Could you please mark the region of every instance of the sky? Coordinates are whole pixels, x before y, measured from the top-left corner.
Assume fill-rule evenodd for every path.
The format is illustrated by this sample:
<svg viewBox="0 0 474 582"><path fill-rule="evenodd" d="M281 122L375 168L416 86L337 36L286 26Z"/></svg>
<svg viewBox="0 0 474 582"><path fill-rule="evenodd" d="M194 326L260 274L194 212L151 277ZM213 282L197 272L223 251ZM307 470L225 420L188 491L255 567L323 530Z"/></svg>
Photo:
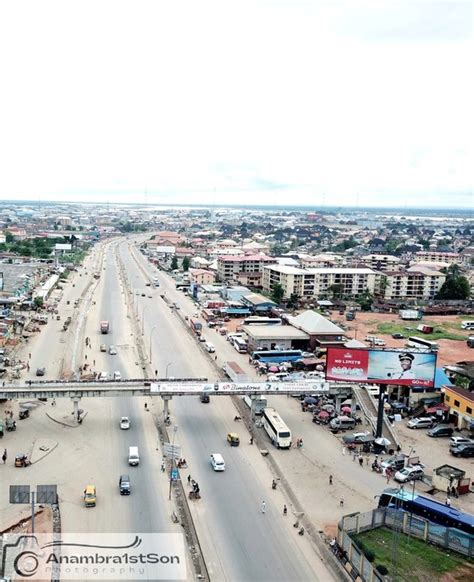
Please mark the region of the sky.
<svg viewBox="0 0 474 582"><path fill-rule="evenodd" d="M326 2L289 0L186 1L134 0L29 1L0 3L0 199L197 204L246 204L338 206L473 207L473 17L472 2L415 0Z"/></svg>

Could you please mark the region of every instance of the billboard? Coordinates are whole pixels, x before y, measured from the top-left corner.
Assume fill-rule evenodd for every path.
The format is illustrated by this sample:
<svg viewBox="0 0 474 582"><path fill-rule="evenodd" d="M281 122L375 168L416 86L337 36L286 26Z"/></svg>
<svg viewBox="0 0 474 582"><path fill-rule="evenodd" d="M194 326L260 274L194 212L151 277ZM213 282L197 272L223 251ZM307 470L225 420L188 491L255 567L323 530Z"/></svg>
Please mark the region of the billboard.
<svg viewBox="0 0 474 582"><path fill-rule="evenodd" d="M434 381L436 365L436 354L412 351L376 350L366 349L328 348L327 353L326 380L343 381L361 383L372 383L430 387L434 387Z"/></svg>

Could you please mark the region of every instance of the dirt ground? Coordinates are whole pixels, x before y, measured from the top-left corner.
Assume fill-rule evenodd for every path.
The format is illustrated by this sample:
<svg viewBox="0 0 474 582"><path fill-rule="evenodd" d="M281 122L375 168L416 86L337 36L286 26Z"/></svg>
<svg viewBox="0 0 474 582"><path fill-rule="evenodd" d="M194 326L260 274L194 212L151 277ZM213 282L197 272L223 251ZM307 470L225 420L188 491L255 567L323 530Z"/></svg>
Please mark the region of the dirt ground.
<svg viewBox="0 0 474 582"><path fill-rule="evenodd" d="M404 347L406 341L393 339L390 335L385 335L377 332L377 325L381 323L406 323L406 326L415 327L421 322L411 321L402 322L397 314L375 313L364 313L358 312L357 317L355 321L347 322L343 315L333 313L331 320L337 323L343 323L347 330L347 336L363 342L367 334L374 335L385 340L387 347L399 348ZM474 360L474 352L467 345L465 341L443 339L435 340L439 345L437 364L439 366L467 360ZM460 324L461 318L454 316L432 316L426 319L423 319L423 323L438 325L439 326L449 322ZM467 338L472 332L461 330L460 325L457 332ZM426 339L429 340L430 336L426 334ZM419 335L425 337L420 332Z"/></svg>
<svg viewBox="0 0 474 582"><path fill-rule="evenodd" d="M35 516L35 534L52 533L53 529L53 521L51 508L48 506L44 506L44 508L37 512ZM31 533L31 515L18 522L18 524L12 528L8 530L8 533L28 534Z"/></svg>

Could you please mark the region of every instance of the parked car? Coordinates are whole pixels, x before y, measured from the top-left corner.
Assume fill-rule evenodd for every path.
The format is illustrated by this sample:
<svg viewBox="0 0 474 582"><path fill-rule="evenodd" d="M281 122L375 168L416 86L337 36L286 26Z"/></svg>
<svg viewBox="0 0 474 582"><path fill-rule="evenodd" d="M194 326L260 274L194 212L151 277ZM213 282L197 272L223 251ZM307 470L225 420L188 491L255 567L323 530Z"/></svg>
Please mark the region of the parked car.
<svg viewBox="0 0 474 582"><path fill-rule="evenodd" d="M392 333L392 338L395 339L403 339L406 337L403 334L399 333L394 333L393 335Z"/></svg>
<svg viewBox="0 0 474 582"><path fill-rule="evenodd" d="M463 457L467 458L474 457L474 443L470 444L462 444L458 446L454 447L450 449L451 454L456 457Z"/></svg>
<svg viewBox="0 0 474 582"><path fill-rule="evenodd" d="M112 345L112 346L109 347L108 353L111 355L117 355L117 351L116 347Z"/></svg>
<svg viewBox="0 0 474 582"><path fill-rule="evenodd" d="M36 376L44 376L46 372L46 369L43 367L39 367L41 368L37 368L36 372Z"/></svg>
<svg viewBox="0 0 474 582"><path fill-rule="evenodd" d="M114 371L113 375L113 379L116 381L120 381L122 379L121 376L121 372L119 371Z"/></svg>
<svg viewBox="0 0 474 582"><path fill-rule="evenodd" d="M122 417L120 420L120 428L123 430L128 430L130 427L130 418L129 420L128 416L122 416Z"/></svg>
<svg viewBox="0 0 474 582"><path fill-rule="evenodd" d="M100 346L100 350L101 352L105 352L107 351L107 347L106 344L101 344Z"/></svg>
<svg viewBox="0 0 474 582"><path fill-rule="evenodd" d="M343 442L346 444L361 444L371 442L374 440L373 436L368 433L354 433L350 435L345 435L343 438Z"/></svg>
<svg viewBox="0 0 474 582"><path fill-rule="evenodd" d="M455 436L450 438L450 448L452 448L465 444L474 444L474 440L464 436Z"/></svg>
<svg viewBox="0 0 474 582"><path fill-rule="evenodd" d="M381 466L383 470L388 468L396 472L401 470L404 468L406 460L406 455L397 455L399 456L394 456L382 461Z"/></svg>
<svg viewBox="0 0 474 582"><path fill-rule="evenodd" d="M427 431L427 435L434 438L441 437L451 437L453 434L454 430L452 427L444 425L439 425Z"/></svg>
<svg viewBox="0 0 474 582"><path fill-rule="evenodd" d="M97 374L97 380L102 381L107 381L108 379L108 372L104 371L101 372Z"/></svg>
<svg viewBox="0 0 474 582"><path fill-rule="evenodd" d="M418 480L423 478L424 474L423 468L419 465L410 466L406 467L395 473L394 478L397 481L403 483L414 480Z"/></svg>
<svg viewBox="0 0 474 582"><path fill-rule="evenodd" d="M202 394L200 397L200 402L203 403L208 403L210 402L210 398L208 394Z"/></svg>
<svg viewBox="0 0 474 582"><path fill-rule="evenodd" d="M434 422L432 418L428 417L418 417L420 418L415 418L408 421L407 426L409 428L413 429L428 428L432 428L434 424Z"/></svg>

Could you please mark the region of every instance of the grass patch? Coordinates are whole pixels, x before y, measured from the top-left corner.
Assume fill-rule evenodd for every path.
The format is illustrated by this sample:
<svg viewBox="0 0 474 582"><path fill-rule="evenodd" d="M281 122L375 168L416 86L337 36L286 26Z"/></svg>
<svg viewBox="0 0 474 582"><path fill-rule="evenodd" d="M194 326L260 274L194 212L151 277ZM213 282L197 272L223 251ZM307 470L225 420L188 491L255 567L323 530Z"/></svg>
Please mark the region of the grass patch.
<svg viewBox="0 0 474 582"><path fill-rule="evenodd" d="M474 562L455 553L424 542L415 538L400 534L398 538L398 548L396 553L397 561L397 580L410 581L431 582L441 580L446 572L452 573L457 570L466 571L467 576L459 579L473 579L474 573ZM373 566L383 565L388 569L389 577L395 574L392 562L393 550L393 531L383 528L377 528L352 537L362 551L367 550L374 554Z"/></svg>
<svg viewBox="0 0 474 582"><path fill-rule="evenodd" d="M443 324L441 325L431 322L426 322L427 325L432 325L434 329L434 332L430 334L424 334L417 330L418 323L415 325L410 325L406 322L394 323L387 323L385 322L377 324L376 328L376 332L389 335L396 333L402 333L405 337L412 336L416 336L426 338L427 340L434 341L441 339L446 339L462 341L466 341L467 335L462 335L462 332L456 332L456 328L455 326ZM453 328L455 331L451 331Z"/></svg>

